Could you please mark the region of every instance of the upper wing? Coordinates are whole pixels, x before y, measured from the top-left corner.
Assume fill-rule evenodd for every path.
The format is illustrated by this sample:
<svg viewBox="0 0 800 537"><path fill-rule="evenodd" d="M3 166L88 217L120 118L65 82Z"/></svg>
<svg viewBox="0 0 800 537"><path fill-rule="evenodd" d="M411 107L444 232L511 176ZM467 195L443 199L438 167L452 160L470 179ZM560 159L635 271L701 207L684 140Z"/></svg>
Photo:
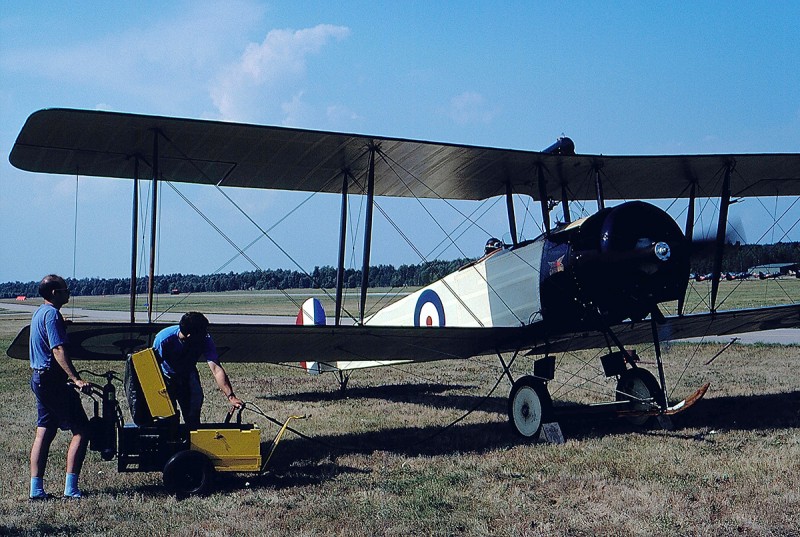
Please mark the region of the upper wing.
<svg viewBox="0 0 800 537"><path fill-rule="evenodd" d="M474 356L527 349L533 354L606 347L605 338L598 332L574 333L559 333L555 327L540 322L523 327L473 328L444 327L436 328L401 327L213 324L211 331L223 361L273 363L311 361L325 362L346 361L364 361L465 359ZM659 337L664 340L739 333L782 328L800 327L800 304L774 307L668 317L665 323L659 326ZM70 355L75 359L98 360L113 360L122 358L132 350L151 345L153 336L167 324L69 323ZM614 327L615 333L623 344L628 345L652 341L650 322L627 322ZM27 326L12 343L7 352L11 358L28 359L29 330Z"/></svg>
<svg viewBox="0 0 800 537"><path fill-rule="evenodd" d="M735 163L730 189L733 196L800 195L800 154L697 155L669 156L556 156L538 152L437 143L392 138L189 119L69 109L46 109L31 114L20 133L9 156L12 165L28 171L133 179L137 160L139 178L152 178L154 133L158 133L158 159L161 176L170 181L241 187L339 193L345 171L360 185L366 184L369 147L380 147L375 163L375 194L380 196L482 199L505 193L508 185L516 192L539 198L538 173L542 168L547 197L561 199L563 186L572 200L595 199L595 172L602 176L606 199L650 199L688 196L690 184L696 183L698 196L719 196L723 169Z"/></svg>

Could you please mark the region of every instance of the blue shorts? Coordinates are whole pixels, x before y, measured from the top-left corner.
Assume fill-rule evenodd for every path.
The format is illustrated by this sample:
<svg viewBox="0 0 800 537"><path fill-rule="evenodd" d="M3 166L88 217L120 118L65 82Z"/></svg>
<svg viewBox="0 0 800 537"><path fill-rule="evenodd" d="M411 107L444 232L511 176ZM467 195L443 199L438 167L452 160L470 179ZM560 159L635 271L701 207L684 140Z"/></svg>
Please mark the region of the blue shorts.
<svg viewBox="0 0 800 537"><path fill-rule="evenodd" d="M63 430L70 430L74 433L87 431L88 419L80 400L80 396L75 389L67 385L67 379L66 375L56 370L51 369L44 371L34 370L31 382L31 387L36 397L38 416L37 427L52 428L57 427Z"/></svg>

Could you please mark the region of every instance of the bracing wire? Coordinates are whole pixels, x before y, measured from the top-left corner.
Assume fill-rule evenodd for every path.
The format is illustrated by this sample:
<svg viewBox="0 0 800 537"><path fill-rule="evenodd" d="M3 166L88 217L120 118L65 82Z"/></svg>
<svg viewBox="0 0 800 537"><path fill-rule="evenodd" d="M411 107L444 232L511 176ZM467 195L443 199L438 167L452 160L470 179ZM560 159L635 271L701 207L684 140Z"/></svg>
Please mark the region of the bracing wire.
<svg viewBox="0 0 800 537"><path fill-rule="evenodd" d="M468 257L452 238L452 234L447 232L416 195L395 169L395 165L402 169L414 179L424 184L412 174L394 161L390 159L381 151L379 151L382 158L386 161L388 166L394 173L398 180L402 182L405 187L441 231L446 235L456 248L462 257ZM483 279L487 286L498 298L512 315L516 318L520 325L525 324L517 315L515 311L510 307L500 295L491 285L483 274L473 265L480 278ZM484 324L472 310L451 287L443 278L441 282L451 293L480 326L484 326ZM391 221L383 209L379 209L403 238L412 248L423 261L427 261L420 250L411 242L395 223ZM458 209L459 214L466 218L468 217Z"/></svg>
<svg viewBox="0 0 800 537"><path fill-rule="evenodd" d="M253 225L258 229L262 236L264 236L306 276L314 283L314 277L298 263L278 242L273 239L265 229L261 226L238 204L222 189L219 183L215 183L215 187L219 193ZM202 170L175 144L165 136L164 137L170 144L174 148L189 162L193 165L198 172L212 182ZM320 286L319 287L328 298L334 300L329 291ZM296 304L296 303L288 294L284 289L279 290L291 301ZM355 320L355 317L343 307L341 308L351 319ZM365 151L361 156L367 153ZM334 179L332 177L329 181Z"/></svg>
<svg viewBox="0 0 800 537"><path fill-rule="evenodd" d="M77 274L76 265L77 267L77 251L78 229L79 190L79 174L76 170L75 185L75 200L74 209L73 232L72 273L72 277L75 281ZM73 299L71 303L71 314L74 318L75 312L75 300Z"/></svg>

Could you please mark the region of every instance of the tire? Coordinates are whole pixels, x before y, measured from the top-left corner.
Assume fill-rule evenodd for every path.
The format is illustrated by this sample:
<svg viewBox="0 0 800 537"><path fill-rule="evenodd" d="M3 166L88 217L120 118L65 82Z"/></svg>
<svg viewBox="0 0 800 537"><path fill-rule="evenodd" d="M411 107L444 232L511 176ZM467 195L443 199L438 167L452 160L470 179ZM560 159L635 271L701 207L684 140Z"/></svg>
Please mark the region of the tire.
<svg viewBox="0 0 800 537"><path fill-rule="evenodd" d="M631 401L631 408L635 410L652 410L652 404L640 401L650 399L657 405L663 400L663 392L658 382L650 372L641 368L626 369L620 376L617 385L616 401ZM634 425L641 427L646 426L653 421L653 416L632 416L625 418Z"/></svg>
<svg viewBox="0 0 800 537"><path fill-rule="evenodd" d="M214 475L214 468L209 458L204 454L198 451L188 450L183 450L172 456L165 465L163 473L163 480L165 487L169 492L183 495L202 494L208 492L211 488Z"/></svg>
<svg viewBox="0 0 800 537"><path fill-rule="evenodd" d="M509 397L508 415L510 423L515 433L525 438L535 438L539 433L543 423L550 421L552 414L552 401L544 383L531 376L523 376L513 384Z"/></svg>

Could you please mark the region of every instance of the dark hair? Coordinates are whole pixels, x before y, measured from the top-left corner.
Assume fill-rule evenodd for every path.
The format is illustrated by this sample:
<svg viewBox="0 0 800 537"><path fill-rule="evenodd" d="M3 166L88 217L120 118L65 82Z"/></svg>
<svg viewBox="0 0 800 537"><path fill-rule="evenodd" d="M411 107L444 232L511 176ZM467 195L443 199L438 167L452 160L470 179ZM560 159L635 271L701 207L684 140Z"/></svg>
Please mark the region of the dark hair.
<svg viewBox="0 0 800 537"><path fill-rule="evenodd" d="M40 296L47 300L51 300L53 296L53 291L62 288L63 278L55 274L49 274L43 278L39 285L38 290Z"/></svg>
<svg viewBox="0 0 800 537"><path fill-rule="evenodd" d="M179 324L181 333L185 336L192 336L203 337L207 334L207 330L209 323L208 319L201 313L197 312L188 312L182 316Z"/></svg>

